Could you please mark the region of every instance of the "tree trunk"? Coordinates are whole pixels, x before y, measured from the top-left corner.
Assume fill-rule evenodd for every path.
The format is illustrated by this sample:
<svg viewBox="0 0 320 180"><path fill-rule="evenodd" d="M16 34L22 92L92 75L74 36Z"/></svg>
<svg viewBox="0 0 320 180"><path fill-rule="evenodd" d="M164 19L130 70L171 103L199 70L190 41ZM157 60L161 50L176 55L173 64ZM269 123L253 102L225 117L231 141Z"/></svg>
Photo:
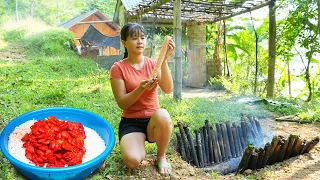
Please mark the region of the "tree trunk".
<svg viewBox="0 0 320 180"><path fill-rule="evenodd" d="M255 74L254 89L253 91L254 93L255 96L257 91L257 86L258 70L258 43L259 37L254 26L254 25L251 12L250 11L250 15L253 28L255 36L255 46L256 44L255 53Z"/></svg>
<svg viewBox="0 0 320 180"><path fill-rule="evenodd" d="M175 41L175 47L176 45L175 52L175 75L174 88L174 92L173 94L174 98L179 100L181 99L182 83L182 71L181 52L181 38L182 34L181 15L181 0L175 0L174 3L174 21Z"/></svg>
<svg viewBox="0 0 320 180"><path fill-rule="evenodd" d="M222 26L221 22L217 22L216 25L217 23L217 32L216 43L214 55L213 60L214 66L214 70L213 77L218 77L222 75L222 67L221 63L220 50L222 45L221 42Z"/></svg>
<svg viewBox="0 0 320 180"><path fill-rule="evenodd" d="M224 34L224 52L225 56L224 67L224 75L226 75L225 69L226 71L227 69L227 77L230 77L230 73L228 63L227 47L226 40L226 27L225 20L223 20Z"/></svg>
<svg viewBox="0 0 320 180"><path fill-rule="evenodd" d="M290 62L288 62L287 69L288 67L287 71L288 75L288 79L289 93L290 97L292 95L291 84L291 75L290 66Z"/></svg>
<svg viewBox="0 0 320 180"><path fill-rule="evenodd" d="M18 6L18 0L16 0L16 18L17 22L19 19Z"/></svg>
<svg viewBox="0 0 320 180"><path fill-rule="evenodd" d="M273 97L274 93L274 89L275 73L275 62L276 48L275 44L276 32L276 22L275 11L276 13L275 4L275 0L271 0L269 4L269 52L268 71L267 90L267 97Z"/></svg>

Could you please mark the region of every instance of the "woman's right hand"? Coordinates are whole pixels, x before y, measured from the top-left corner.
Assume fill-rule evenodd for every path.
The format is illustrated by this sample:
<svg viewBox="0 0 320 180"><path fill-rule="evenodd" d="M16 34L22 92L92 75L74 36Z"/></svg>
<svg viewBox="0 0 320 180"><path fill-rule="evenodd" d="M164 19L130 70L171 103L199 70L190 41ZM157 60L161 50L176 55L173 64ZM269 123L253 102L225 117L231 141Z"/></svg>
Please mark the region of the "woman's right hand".
<svg viewBox="0 0 320 180"><path fill-rule="evenodd" d="M155 80L142 80L139 86L139 88L145 90L149 90L151 89L158 84L158 83L157 79L153 79Z"/></svg>

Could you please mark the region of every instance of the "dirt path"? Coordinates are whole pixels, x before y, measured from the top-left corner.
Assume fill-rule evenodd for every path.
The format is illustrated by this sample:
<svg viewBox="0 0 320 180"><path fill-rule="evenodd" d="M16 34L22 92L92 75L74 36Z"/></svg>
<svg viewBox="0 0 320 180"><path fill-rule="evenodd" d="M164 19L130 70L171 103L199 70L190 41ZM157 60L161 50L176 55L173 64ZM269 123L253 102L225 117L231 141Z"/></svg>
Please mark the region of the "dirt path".
<svg viewBox="0 0 320 180"><path fill-rule="evenodd" d="M26 56L21 52L23 52L23 48L18 44L11 44L1 48L0 51L0 60L17 61L24 61L26 60Z"/></svg>

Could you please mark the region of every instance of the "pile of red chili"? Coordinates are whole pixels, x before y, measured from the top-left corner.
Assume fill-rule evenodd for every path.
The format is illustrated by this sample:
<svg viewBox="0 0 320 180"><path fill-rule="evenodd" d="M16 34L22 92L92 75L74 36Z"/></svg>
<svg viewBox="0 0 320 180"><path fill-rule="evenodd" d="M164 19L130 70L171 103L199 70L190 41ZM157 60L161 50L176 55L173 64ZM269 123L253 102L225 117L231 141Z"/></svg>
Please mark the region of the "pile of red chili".
<svg viewBox="0 0 320 180"><path fill-rule="evenodd" d="M46 120L41 120L34 123L31 127L31 132L24 135L21 140L24 142L23 147L25 147L25 156L37 166L45 167L61 167L70 166L82 163L82 158L86 151L84 145L84 140L86 137L83 125L80 123L73 122L60 120L53 116L49 116Z"/></svg>

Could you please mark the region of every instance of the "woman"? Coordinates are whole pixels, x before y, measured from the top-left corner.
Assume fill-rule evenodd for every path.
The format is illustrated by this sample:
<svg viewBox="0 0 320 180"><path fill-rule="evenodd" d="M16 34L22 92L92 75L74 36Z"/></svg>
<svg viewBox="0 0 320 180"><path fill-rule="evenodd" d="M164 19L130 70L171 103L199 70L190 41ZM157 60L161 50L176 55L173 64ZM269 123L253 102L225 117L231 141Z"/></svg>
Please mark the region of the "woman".
<svg viewBox="0 0 320 180"><path fill-rule="evenodd" d="M155 142L157 146L157 165L160 174L170 174L171 170L171 165L167 162L165 152L171 136L172 130L172 123L169 113L164 109L160 108L158 98L158 85L166 93L171 93L173 88L173 83L171 74L167 63L167 59L173 52L175 47L172 39L170 39L165 59L162 64L160 72L155 80L150 80L151 73L155 65L156 61L144 56L143 53L146 42L144 29L141 25L134 23L128 23L121 30L121 39L122 43L125 48L125 55L123 59L116 63L111 68L110 79L113 92L116 101L119 107L123 110L121 120L119 127L119 134L120 148L123 159L129 170L137 168L146 155L145 144L145 140L152 143Z"/></svg>

